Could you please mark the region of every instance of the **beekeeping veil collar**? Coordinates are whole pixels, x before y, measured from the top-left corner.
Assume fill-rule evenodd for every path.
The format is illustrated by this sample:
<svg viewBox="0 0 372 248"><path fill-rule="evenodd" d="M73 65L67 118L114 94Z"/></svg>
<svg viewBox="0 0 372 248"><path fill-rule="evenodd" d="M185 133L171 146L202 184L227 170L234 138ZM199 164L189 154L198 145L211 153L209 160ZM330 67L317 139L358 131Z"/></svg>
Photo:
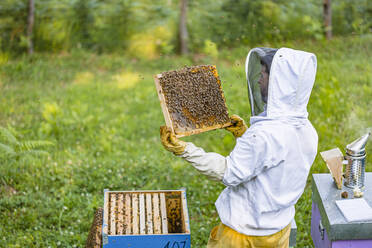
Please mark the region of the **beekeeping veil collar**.
<svg viewBox="0 0 372 248"><path fill-rule="evenodd" d="M260 81L265 80L261 77L264 77L262 70L263 68L270 76L270 71L273 58L278 49L270 48L253 48L248 54L245 65L246 75L248 87L248 93L251 109L251 115L256 116L264 112L266 108L267 100L267 86L266 91L262 89L262 82L260 86Z"/></svg>

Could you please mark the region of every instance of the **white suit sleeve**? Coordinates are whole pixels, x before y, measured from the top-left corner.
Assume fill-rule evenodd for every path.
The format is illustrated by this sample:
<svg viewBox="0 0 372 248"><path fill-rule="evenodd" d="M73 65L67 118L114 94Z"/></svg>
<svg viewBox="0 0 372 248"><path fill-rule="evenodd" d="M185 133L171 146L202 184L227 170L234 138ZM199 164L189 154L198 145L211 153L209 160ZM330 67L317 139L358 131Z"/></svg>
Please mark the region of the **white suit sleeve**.
<svg viewBox="0 0 372 248"><path fill-rule="evenodd" d="M207 176L213 180L221 181L225 172L226 168L226 158L220 154L211 152L207 153L201 148L195 146L192 142L188 142L186 146L185 151L180 157L184 158L185 160L189 162L201 173Z"/></svg>
<svg viewBox="0 0 372 248"><path fill-rule="evenodd" d="M236 145L230 155L226 157L226 170L223 179L223 183L227 186L236 186L252 179L262 172L281 163L283 160L285 153L282 145L278 144L267 135L260 132L253 132L248 130L243 136L237 139Z"/></svg>

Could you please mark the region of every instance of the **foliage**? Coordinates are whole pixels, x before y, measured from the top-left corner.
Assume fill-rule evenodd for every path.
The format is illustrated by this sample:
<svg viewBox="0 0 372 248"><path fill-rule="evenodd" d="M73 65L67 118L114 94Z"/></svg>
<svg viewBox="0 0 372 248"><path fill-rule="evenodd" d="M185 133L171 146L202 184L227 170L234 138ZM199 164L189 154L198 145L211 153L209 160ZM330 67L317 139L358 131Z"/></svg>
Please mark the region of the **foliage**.
<svg viewBox="0 0 372 248"><path fill-rule="evenodd" d="M211 228L220 221L213 203L223 189L223 185L209 180L201 175L186 162L165 151L159 140L159 126L165 124L153 80L153 74L198 63L191 58L162 56L155 61L135 60L127 56L111 54L97 54L76 50L70 54L52 55L35 54L33 58L23 57L10 60L0 67L0 89L2 93L0 100L0 125L5 127L9 125L23 133L22 137L14 135L11 128L6 128L19 140L56 140L56 146L48 148L50 155L48 159L36 159L31 163L21 160L12 164L1 162L0 182L4 181L18 192L8 197L0 197L0 247L83 247L95 209L103 204L103 189L122 190L163 189L178 189L186 186L191 228L192 247L205 247ZM318 61L317 77L308 108L309 116L319 135L318 152L337 147L342 148L372 126L372 90L372 36L366 35L360 37L338 38L330 42L320 41L296 41L271 43L266 45L274 47L286 46L313 52L317 55ZM235 49L219 49L218 59L205 57L202 63L215 64L218 69L230 114L238 114L248 121L249 109L244 72L244 60L249 48L243 45ZM310 227L311 205L310 177L305 192L296 205L297 239L298 247L311 247ZM185 138L206 150L228 155L235 143L231 134L223 130L217 130ZM319 155L312 167L311 173L323 173L328 171ZM367 172L372 170L372 156L367 155ZM0 142L13 148L10 135L7 140ZM367 154L372 154L372 142L367 143Z"/></svg>
<svg viewBox="0 0 372 248"><path fill-rule="evenodd" d="M22 49L26 49L26 44L24 43L26 31L27 9L27 5L26 1L21 1L5 0L0 3L0 31L1 29L0 41L1 51L16 51Z"/></svg>
<svg viewBox="0 0 372 248"><path fill-rule="evenodd" d="M142 57L154 58L161 54L176 53L178 46L178 31L179 1L160 0L156 1L144 0L112 0L108 1L96 0L45 0L35 2L35 21L33 39L36 51L43 52L50 52L71 51L75 49L85 49L96 52L127 52ZM189 43L192 52L196 53L203 52L205 41L210 40L219 47L235 47L243 44L251 46L263 42L283 41L297 39L323 39L322 0L300 0L296 1L276 0L216 0L212 2L205 0L190 0L187 24L190 36ZM26 51L28 44L26 36L28 0L1 0L0 5L0 51L9 54L20 54ZM365 34L371 33L372 25L372 2L368 0L332 0L333 29L334 35Z"/></svg>
<svg viewBox="0 0 372 248"><path fill-rule="evenodd" d="M335 25L333 27L333 31L338 34L342 34L353 33L361 34L371 32L372 26L372 2L367 0L360 0L356 1L346 0L343 1L339 0L335 1L333 13L333 21Z"/></svg>
<svg viewBox="0 0 372 248"><path fill-rule="evenodd" d="M128 54L136 58L147 59L153 59L157 57L161 54L169 54L173 51L173 47L170 42L172 37L172 33L166 27L162 26L158 26L148 31L143 33L138 33L132 36L128 50Z"/></svg>
<svg viewBox="0 0 372 248"><path fill-rule="evenodd" d="M205 40L203 49L203 53L214 58L217 58L218 56L218 51L216 43L213 42L209 40Z"/></svg>
<svg viewBox="0 0 372 248"><path fill-rule="evenodd" d="M322 36L321 17L321 5L314 1L307 1L303 0L294 2L292 1L267 1L253 0L249 1L243 0L227 0L220 3L221 7L216 9L214 13L207 15L207 19L204 21L210 31L205 35L196 31L198 35L206 38L211 37L214 42L228 46L240 44L256 44L263 41L277 41L297 38L318 38Z"/></svg>
<svg viewBox="0 0 372 248"><path fill-rule="evenodd" d="M46 156L49 153L41 149L54 145L50 141L35 140L31 140L19 141L13 133L17 134L13 128L9 130L5 128L0 126L0 162L12 164L15 162L18 162L22 159L34 159L34 157Z"/></svg>

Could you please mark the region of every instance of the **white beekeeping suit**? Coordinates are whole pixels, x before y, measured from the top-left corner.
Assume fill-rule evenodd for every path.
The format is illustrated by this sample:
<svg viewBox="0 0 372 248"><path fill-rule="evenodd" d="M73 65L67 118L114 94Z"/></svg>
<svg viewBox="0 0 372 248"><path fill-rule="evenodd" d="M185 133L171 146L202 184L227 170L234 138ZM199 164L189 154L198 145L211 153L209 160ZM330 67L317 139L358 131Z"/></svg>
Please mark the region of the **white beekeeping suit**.
<svg viewBox="0 0 372 248"><path fill-rule="evenodd" d="M236 145L230 155L225 157L216 153L207 153L191 143L187 143L185 150L180 156L187 160L199 171L214 179L221 180L227 186L221 194L215 204L222 223L238 232L246 235L263 236L274 234L288 225L295 216L295 204L303 193L310 168L316 156L318 139L316 131L308 119L307 105L315 79L316 69L316 58L314 54L287 48L282 48L274 51L266 48L254 48L248 55L246 65L246 72L249 85L252 116L250 120L251 127L236 141ZM257 69L259 60L269 66L270 73L267 99L264 101L257 90ZM267 63L265 55L270 53L273 55L272 60Z"/></svg>

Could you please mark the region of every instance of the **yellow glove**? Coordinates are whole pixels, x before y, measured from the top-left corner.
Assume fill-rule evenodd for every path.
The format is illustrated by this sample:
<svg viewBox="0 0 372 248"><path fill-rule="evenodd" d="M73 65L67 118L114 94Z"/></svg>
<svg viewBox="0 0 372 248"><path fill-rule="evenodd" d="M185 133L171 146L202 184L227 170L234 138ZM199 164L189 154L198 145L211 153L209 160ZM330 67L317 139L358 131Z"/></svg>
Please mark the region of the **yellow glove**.
<svg viewBox="0 0 372 248"><path fill-rule="evenodd" d="M237 115L232 115L230 118L232 125L228 127L224 128L229 131L237 138L242 136L248 128L243 119Z"/></svg>
<svg viewBox="0 0 372 248"><path fill-rule="evenodd" d="M175 134L171 132L170 128L169 128L165 126L161 126L160 129L160 133L161 141L166 150L167 150L174 153L176 155L181 155L185 150L186 146L186 142L180 140L176 138Z"/></svg>

